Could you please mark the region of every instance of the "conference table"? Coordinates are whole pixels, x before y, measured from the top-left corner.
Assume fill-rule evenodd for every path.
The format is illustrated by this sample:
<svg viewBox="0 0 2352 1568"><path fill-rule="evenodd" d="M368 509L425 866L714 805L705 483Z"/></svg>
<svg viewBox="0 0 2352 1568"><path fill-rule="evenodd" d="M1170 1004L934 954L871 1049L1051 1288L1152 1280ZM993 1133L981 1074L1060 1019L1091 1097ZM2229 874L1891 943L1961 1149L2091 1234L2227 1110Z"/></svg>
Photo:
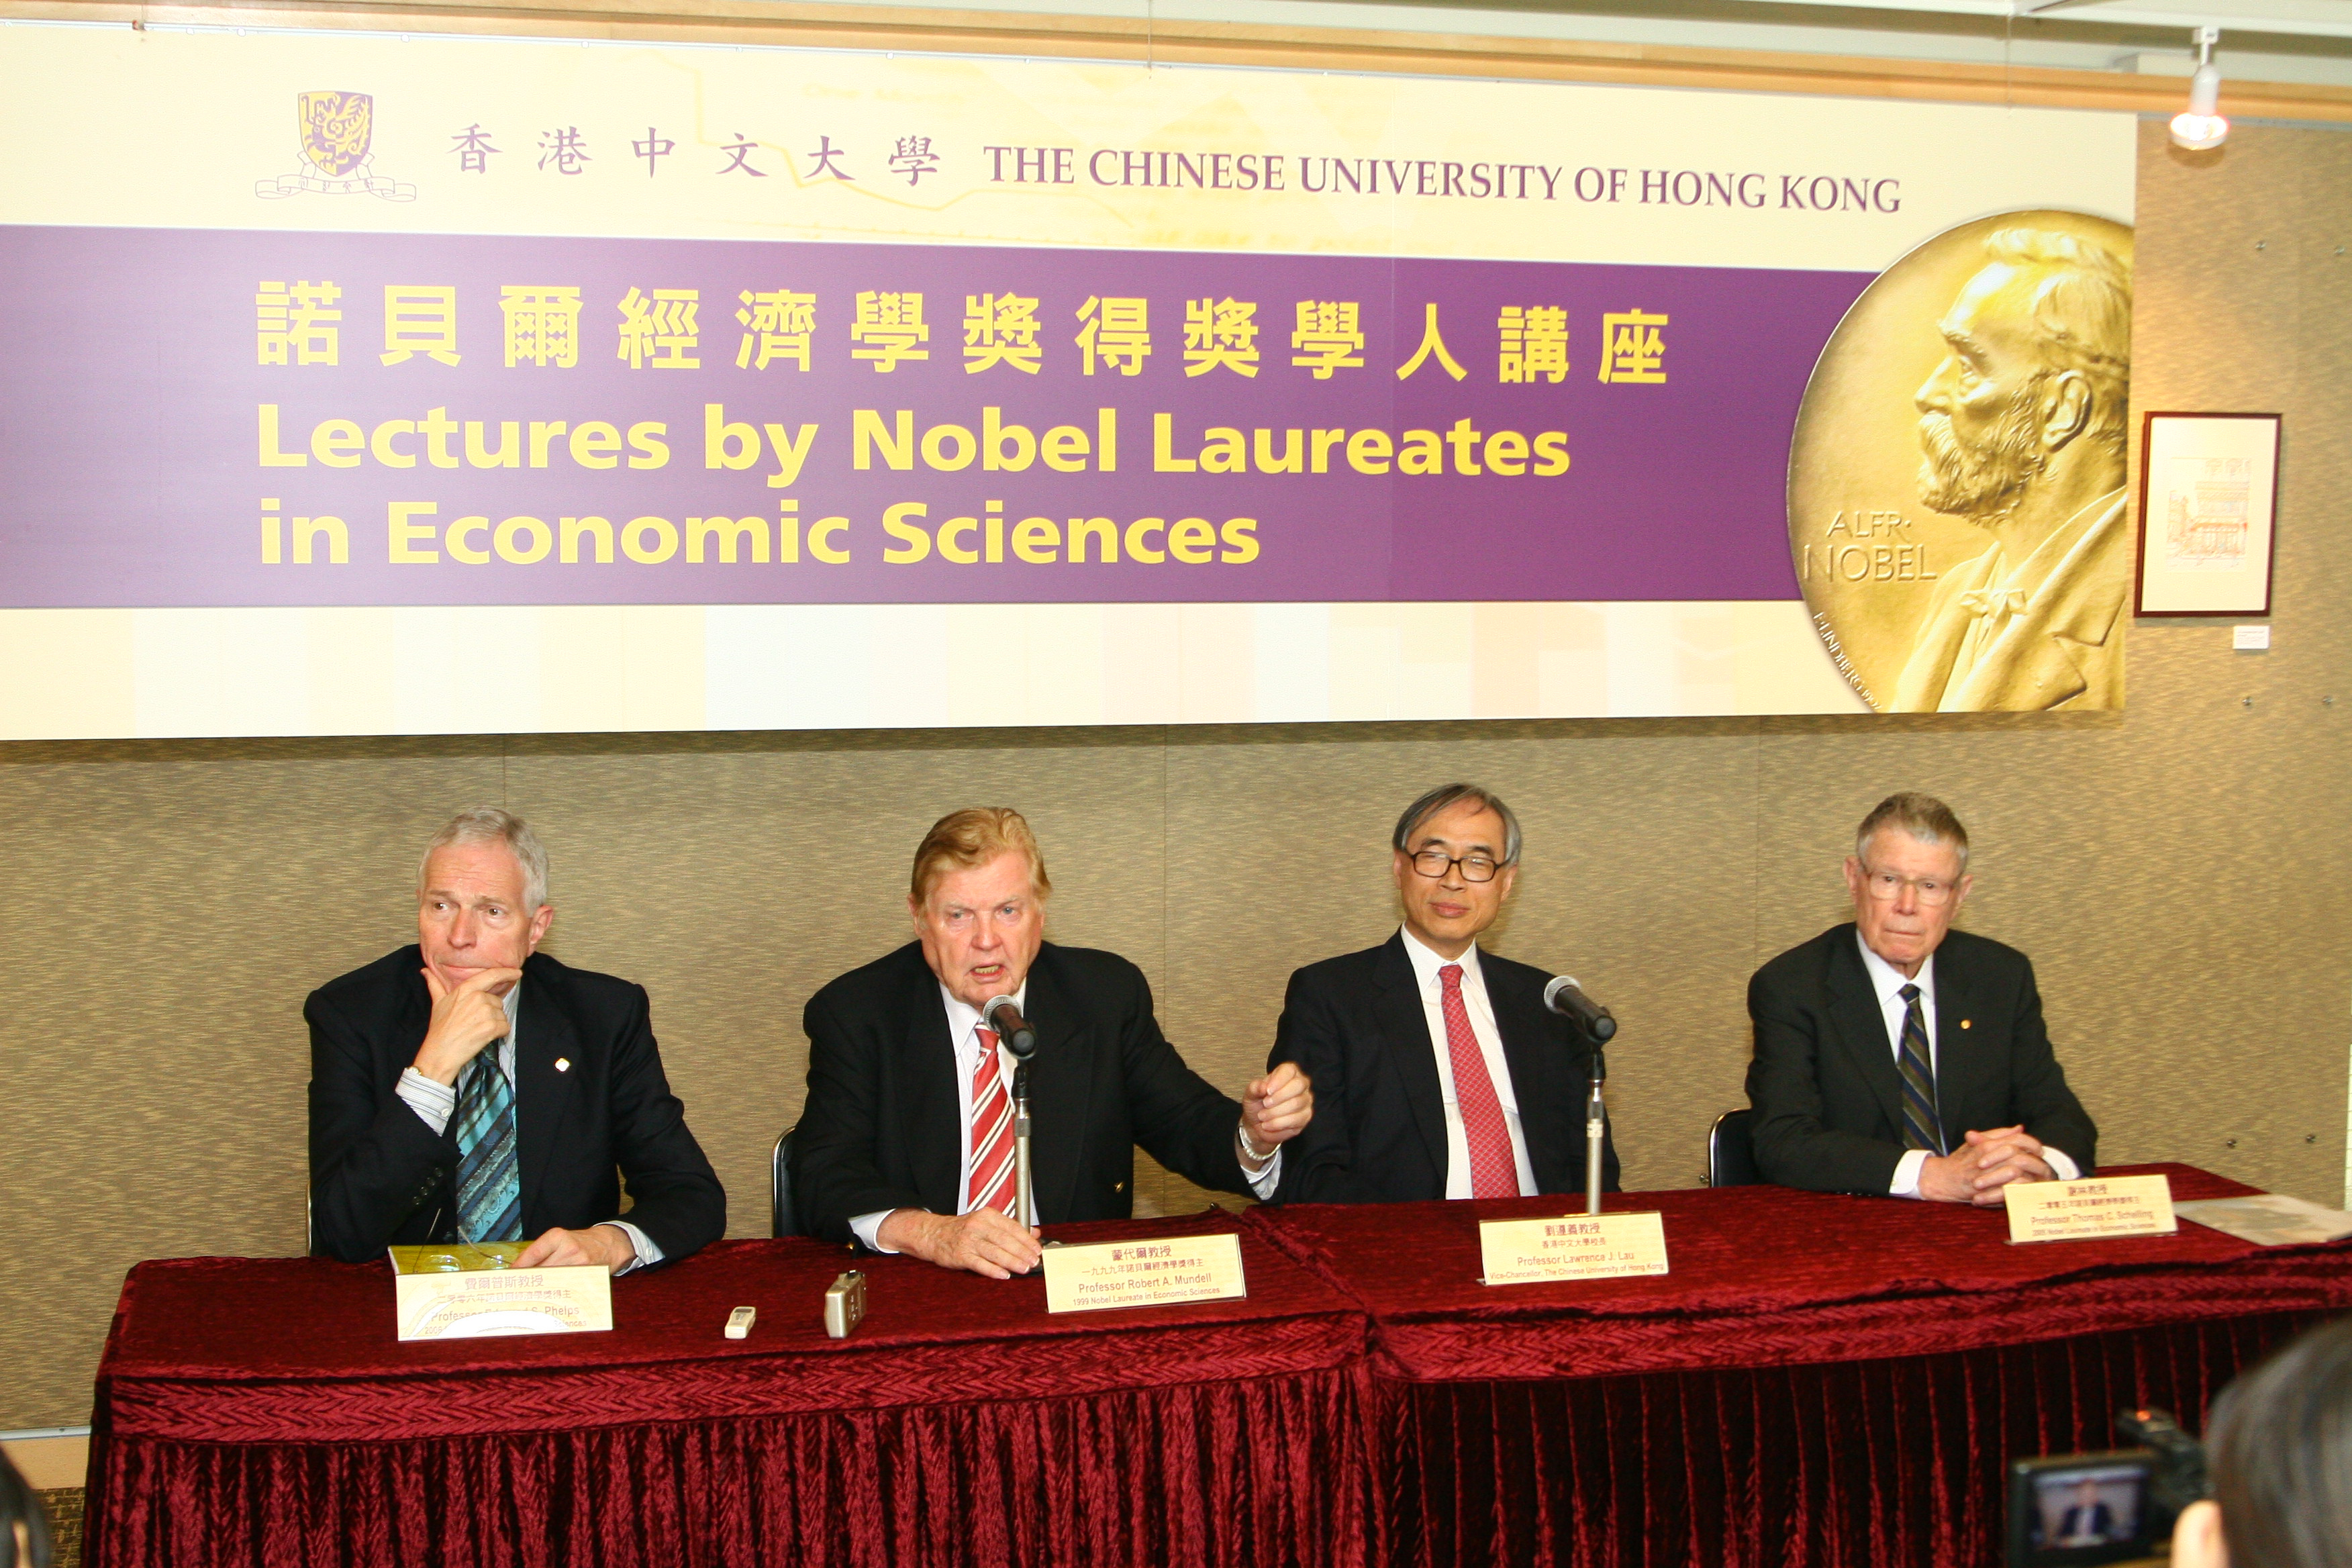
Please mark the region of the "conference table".
<svg viewBox="0 0 2352 1568"><path fill-rule="evenodd" d="M1067 1243L1230 1231L1241 1238L1248 1297L1174 1307L1048 1316L1041 1280L991 1281L869 1257L870 1316L847 1341L822 1335L818 1300L848 1255L809 1240L720 1243L675 1265L614 1282L612 1332L403 1345L393 1339L389 1269L315 1260L164 1260L131 1270L98 1375L86 1531L91 1564L1232 1563L1993 1564L2000 1558L2002 1468L2010 1458L2111 1447L2114 1411L2153 1402L2198 1425L2211 1396L2241 1368L2316 1316L2352 1308L2352 1251L2343 1245L2261 1248L2186 1222L2174 1236L2011 1246L2001 1212L1755 1187L1611 1195L1609 1209L1660 1213L1673 1266L1666 1276L1488 1288L1479 1284L1478 1220L1580 1212L1564 1197L1348 1208L1316 1205L1052 1228ZM2159 1167L2182 1200L2252 1190L2177 1164ZM761 1308L750 1340L719 1337L730 1308Z"/></svg>
<svg viewBox="0 0 2352 1568"><path fill-rule="evenodd" d="M1238 1232L1248 1298L1131 1311L1048 1315L1041 1277L995 1282L894 1257L859 1258L811 1239L720 1242L679 1263L613 1282L611 1331L401 1343L394 1339L390 1267L317 1259L144 1262L130 1272L99 1373L84 1531L90 1568L160 1568L165 1564L393 1564L462 1568L795 1564L1145 1563L1262 1565L1359 1561L1358 1491L1330 1479L1360 1475L1365 1314L1237 1217L1214 1209L1192 1217L1057 1226L1064 1242ZM852 1266L868 1274L868 1315L847 1340L828 1340L821 1324L824 1288ZM722 1337L730 1310L759 1309L747 1340Z"/></svg>
<svg viewBox="0 0 2352 1568"><path fill-rule="evenodd" d="M2003 1560L2005 1464L2012 1458L2113 1448L2116 1412L2152 1403L2199 1429L2208 1401L2237 1371L2318 1315L2352 1309L2352 1245L2263 1248L2184 1221L2176 1236L2011 1245L2004 1210L1751 1187L1609 1194L1604 1211L1661 1213L1671 1273L1588 1282L1481 1286L1478 1222L1583 1212L1581 1195L1374 1207L1315 1205L1253 1210L1249 1218L1369 1311L1373 1322L1369 1557L1401 1563L1826 1564L1869 1568L1986 1568ZM2103 1171L2102 1174L2165 1173L2178 1200L2247 1194L2255 1190L2182 1164Z"/></svg>

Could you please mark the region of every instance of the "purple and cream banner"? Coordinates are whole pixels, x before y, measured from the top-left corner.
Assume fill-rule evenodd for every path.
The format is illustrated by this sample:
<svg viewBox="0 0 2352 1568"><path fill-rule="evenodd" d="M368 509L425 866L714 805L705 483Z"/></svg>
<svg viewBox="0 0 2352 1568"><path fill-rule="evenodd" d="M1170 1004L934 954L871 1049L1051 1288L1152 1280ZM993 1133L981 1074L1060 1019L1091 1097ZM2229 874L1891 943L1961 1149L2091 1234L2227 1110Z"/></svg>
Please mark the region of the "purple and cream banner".
<svg viewBox="0 0 2352 1568"><path fill-rule="evenodd" d="M0 198L0 319L16 360L0 396L0 736L555 730L1849 710L1857 705L1807 618L1789 542L1790 434L1822 349L1871 279L1926 237L1980 214L2042 204L2130 218L2129 117L1569 87L755 50L0 24L0 137L16 172ZM487 697L439 648L492 642L526 679ZM944 672L980 646L1019 678L971 682Z"/></svg>
<svg viewBox="0 0 2352 1568"><path fill-rule="evenodd" d="M1820 345L1868 278L1845 272L843 244L18 227L0 232L0 333L18 347L17 397L0 436L9 606L410 605L1787 600L1797 592L1780 520L1788 428ZM148 456L123 461L124 429L152 432Z"/></svg>

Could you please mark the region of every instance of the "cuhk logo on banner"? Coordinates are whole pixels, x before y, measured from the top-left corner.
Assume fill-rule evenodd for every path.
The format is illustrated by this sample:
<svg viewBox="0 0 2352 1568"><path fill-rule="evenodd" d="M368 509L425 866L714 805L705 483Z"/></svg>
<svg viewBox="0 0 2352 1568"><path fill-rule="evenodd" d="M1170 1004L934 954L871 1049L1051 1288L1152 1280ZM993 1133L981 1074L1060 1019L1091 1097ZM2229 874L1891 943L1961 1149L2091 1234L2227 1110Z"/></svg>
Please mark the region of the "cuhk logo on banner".
<svg viewBox="0 0 2352 1568"><path fill-rule="evenodd" d="M332 195L364 194L393 201L408 201L415 198L415 186L373 174L370 153L373 133L373 96L365 93L320 90L297 94L299 142L303 164L293 173L257 182L256 196L272 199L294 196L304 192Z"/></svg>

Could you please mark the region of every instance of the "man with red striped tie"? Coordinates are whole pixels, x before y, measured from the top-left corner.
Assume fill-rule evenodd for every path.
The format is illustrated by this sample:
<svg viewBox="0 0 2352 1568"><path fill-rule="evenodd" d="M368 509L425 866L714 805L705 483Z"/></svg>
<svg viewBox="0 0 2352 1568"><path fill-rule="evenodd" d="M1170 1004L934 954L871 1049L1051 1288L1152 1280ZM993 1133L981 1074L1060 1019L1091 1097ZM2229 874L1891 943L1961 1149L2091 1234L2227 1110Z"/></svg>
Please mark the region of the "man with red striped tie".
<svg viewBox="0 0 2352 1568"><path fill-rule="evenodd" d="M1496 795L1459 782L1429 791L1406 807L1391 835L1391 870L1402 912L1402 927L1382 945L1310 964L1292 975L1269 1064L1296 1064L1313 1079L1320 1107L1314 1126L1289 1151L1279 1198L1297 1202L1390 1202L1580 1192L1583 1188L1591 1048L1570 1023L1543 1006L1549 973L1481 950L1476 941L1497 919L1515 883L1522 845L1517 818ZM1614 1147L1604 1142L1603 1186L1620 1184Z"/></svg>
<svg viewBox="0 0 2352 1568"><path fill-rule="evenodd" d="M1270 1197L1281 1178L1283 1146L1310 1122L1314 1100L1307 1076L1291 1067L1255 1080L1238 1105L1190 1069L1159 1031L1143 973L1117 954L1044 942L1049 880L1035 840L1022 815L1005 807L953 812L933 826L916 853L908 902L918 941L826 984L803 1011L811 1047L806 1102L793 1142L792 1178L796 1207L813 1235L1002 1279L1031 1268L1042 1255L1034 1231L1016 1223L1012 1061L982 1009L1008 996L1039 1037L1028 1071L1033 1130L1030 1211L1044 1224L1130 1215L1135 1145L1202 1187Z"/></svg>

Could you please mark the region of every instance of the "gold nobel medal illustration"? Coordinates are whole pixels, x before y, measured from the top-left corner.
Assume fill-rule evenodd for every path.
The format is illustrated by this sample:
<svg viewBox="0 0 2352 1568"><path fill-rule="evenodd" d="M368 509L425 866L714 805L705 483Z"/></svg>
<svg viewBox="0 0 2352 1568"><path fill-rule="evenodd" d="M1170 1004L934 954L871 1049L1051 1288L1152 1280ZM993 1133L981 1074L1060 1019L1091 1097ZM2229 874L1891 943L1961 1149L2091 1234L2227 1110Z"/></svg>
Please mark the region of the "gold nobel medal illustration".
<svg viewBox="0 0 2352 1568"><path fill-rule="evenodd" d="M2133 232L2128 226L2080 213L2032 209L1977 219L1935 237L1888 268L1857 299L1825 347L1807 387L1791 445L1788 493L1790 547L1801 591L1826 652L1864 699L1882 711L2032 710L2121 706L2135 538L2126 488Z"/></svg>

